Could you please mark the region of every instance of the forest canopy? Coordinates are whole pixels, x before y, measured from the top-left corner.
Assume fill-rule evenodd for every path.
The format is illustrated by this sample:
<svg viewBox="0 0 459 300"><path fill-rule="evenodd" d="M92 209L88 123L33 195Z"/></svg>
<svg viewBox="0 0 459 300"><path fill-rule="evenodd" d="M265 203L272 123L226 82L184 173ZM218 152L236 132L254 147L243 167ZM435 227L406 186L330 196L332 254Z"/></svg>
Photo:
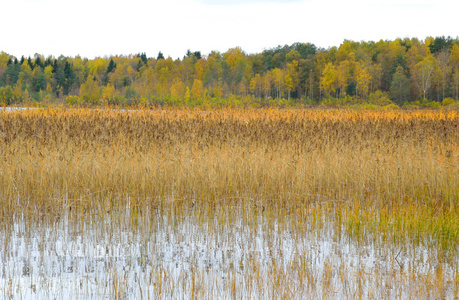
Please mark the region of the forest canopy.
<svg viewBox="0 0 459 300"><path fill-rule="evenodd" d="M346 40L338 47L323 49L309 43L296 43L265 50L261 53L249 54L237 46L223 53L215 51L205 55L198 51L188 50L181 59L166 58L162 52L150 58L144 53L90 59L79 57L54 56L15 57L4 52L0 53L0 104L5 105L23 105L29 103L61 103L83 105L186 105L193 106L205 104L226 105L253 105L258 106L278 104L348 104L365 103L375 105L418 105L429 102L432 106L457 102L459 98L459 39L448 37L430 37L423 40L413 38L360 42Z"/></svg>

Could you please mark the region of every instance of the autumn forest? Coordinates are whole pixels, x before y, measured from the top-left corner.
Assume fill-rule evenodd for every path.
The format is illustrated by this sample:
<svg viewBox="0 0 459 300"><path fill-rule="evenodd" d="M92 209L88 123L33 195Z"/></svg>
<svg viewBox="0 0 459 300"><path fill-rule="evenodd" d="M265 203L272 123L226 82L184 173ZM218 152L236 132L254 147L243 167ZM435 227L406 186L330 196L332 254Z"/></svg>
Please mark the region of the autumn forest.
<svg viewBox="0 0 459 300"><path fill-rule="evenodd" d="M144 53L90 59L79 57L47 56L36 54L32 57L15 57L4 52L0 53L0 105L21 105L47 103L62 103L72 105L103 105L126 106L132 105L245 106L289 105L306 104L395 106L436 106L456 104L459 98L459 38L431 37L424 40L413 38L397 39L393 41L365 42L344 41L339 47L319 48L310 43L297 43L265 50L261 53L249 54L238 47L230 49L224 53L214 51L207 55L188 50L182 59L166 58L160 51L156 57L149 57Z"/></svg>
<svg viewBox="0 0 459 300"><path fill-rule="evenodd" d="M161 52L86 58L79 56L13 55L0 51L0 266L0 299L359 299L459 299L459 38L433 37L424 39L408 38L385 41L344 41L341 45L324 49L310 43L296 43L249 54L239 47L207 53L191 48L176 60Z"/></svg>

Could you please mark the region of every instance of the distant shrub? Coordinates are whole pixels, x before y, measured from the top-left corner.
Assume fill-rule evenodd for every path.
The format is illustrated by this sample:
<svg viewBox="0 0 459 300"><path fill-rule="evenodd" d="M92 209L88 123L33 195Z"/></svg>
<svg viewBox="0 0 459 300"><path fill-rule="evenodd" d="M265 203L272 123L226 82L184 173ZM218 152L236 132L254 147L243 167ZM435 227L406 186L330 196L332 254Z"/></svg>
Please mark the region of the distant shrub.
<svg viewBox="0 0 459 300"><path fill-rule="evenodd" d="M12 103L14 98L13 91L10 85L5 87L0 87L0 105L6 106Z"/></svg>
<svg viewBox="0 0 459 300"><path fill-rule="evenodd" d="M68 95L70 96L67 96L65 100L67 104L72 105L79 105L83 103L82 99L77 96L73 95Z"/></svg>
<svg viewBox="0 0 459 300"><path fill-rule="evenodd" d="M403 103L403 107L408 108L430 108L434 109L442 107L440 106L442 105L438 102L434 101L429 101L428 99L424 98L422 99L410 102L405 102Z"/></svg>
<svg viewBox="0 0 459 300"><path fill-rule="evenodd" d="M407 101L403 102L403 105L402 106L406 108L419 108L421 106L421 102L418 100L414 101L411 101L413 102Z"/></svg>
<svg viewBox="0 0 459 300"><path fill-rule="evenodd" d="M384 92L378 90L373 93L370 94L368 101L369 104L371 104L379 106L386 106L394 103L389 99L389 98L388 94Z"/></svg>
<svg viewBox="0 0 459 300"><path fill-rule="evenodd" d="M333 97L329 96L328 98L323 99L321 103L324 105L335 106L339 106L341 104L338 98Z"/></svg>
<svg viewBox="0 0 459 300"><path fill-rule="evenodd" d="M397 109L400 107L394 103L390 103L392 104L389 104L385 106L384 107L385 110Z"/></svg>
<svg viewBox="0 0 459 300"><path fill-rule="evenodd" d="M420 106L426 108L439 108L441 106L440 103L439 103L435 101L429 101L428 99L424 98L419 101L420 102Z"/></svg>
<svg viewBox="0 0 459 300"><path fill-rule="evenodd" d="M425 106L425 107L430 108L440 108L441 106L442 105L438 102L433 101L428 103Z"/></svg>
<svg viewBox="0 0 459 300"><path fill-rule="evenodd" d="M454 99L453 99L449 97L445 98L442 102L442 105L445 106L451 105L455 103Z"/></svg>

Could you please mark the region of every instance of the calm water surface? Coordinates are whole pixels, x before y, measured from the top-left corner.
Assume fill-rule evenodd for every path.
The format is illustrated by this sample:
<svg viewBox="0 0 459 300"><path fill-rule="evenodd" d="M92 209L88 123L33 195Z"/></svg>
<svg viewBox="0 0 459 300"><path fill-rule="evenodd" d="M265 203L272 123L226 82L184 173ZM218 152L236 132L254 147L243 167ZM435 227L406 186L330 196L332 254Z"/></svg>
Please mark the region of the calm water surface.
<svg viewBox="0 0 459 300"><path fill-rule="evenodd" d="M271 299L284 297L299 298L392 298L454 298L457 291L457 257L443 259L438 250L427 243L398 246L374 237L365 241L352 239L343 231L337 233L336 228L327 223L298 229L293 220L274 221L267 216L247 217L235 210L231 215L206 217L193 213L176 216L172 214L150 213L135 218L128 214L107 216L104 220L91 222L67 217L51 224L31 224L24 220L18 220L11 226L2 230L0 238L0 299L111 299L115 297L127 299L205 298Z"/></svg>

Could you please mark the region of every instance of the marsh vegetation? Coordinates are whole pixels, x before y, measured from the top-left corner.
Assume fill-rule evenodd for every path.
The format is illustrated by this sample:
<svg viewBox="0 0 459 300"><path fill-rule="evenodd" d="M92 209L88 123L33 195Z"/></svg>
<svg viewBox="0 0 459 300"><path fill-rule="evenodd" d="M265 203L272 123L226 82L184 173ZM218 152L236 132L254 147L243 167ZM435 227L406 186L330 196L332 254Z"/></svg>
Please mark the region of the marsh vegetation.
<svg viewBox="0 0 459 300"><path fill-rule="evenodd" d="M49 108L44 110L0 111L0 288L3 297L18 298L48 297L53 298L99 298L104 295L117 298L300 298L454 298L459 296L459 113L455 111L362 111L339 109L244 109L201 110L179 109L149 111L79 110Z"/></svg>

